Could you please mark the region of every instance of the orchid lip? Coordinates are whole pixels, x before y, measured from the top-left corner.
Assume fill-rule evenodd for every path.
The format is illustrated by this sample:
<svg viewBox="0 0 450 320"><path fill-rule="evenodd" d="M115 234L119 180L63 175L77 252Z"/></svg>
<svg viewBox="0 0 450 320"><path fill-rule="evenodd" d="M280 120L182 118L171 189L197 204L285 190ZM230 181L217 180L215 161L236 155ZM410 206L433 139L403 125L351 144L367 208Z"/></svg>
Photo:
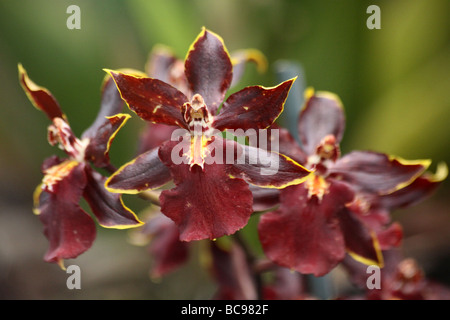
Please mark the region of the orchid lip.
<svg viewBox="0 0 450 320"><path fill-rule="evenodd" d="M62 180L69 175L74 167L78 165L78 161L68 160L56 165L51 167L44 171L45 175L42 182L42 188L47 191L51 193L55 192L55 186Z"/></svg>

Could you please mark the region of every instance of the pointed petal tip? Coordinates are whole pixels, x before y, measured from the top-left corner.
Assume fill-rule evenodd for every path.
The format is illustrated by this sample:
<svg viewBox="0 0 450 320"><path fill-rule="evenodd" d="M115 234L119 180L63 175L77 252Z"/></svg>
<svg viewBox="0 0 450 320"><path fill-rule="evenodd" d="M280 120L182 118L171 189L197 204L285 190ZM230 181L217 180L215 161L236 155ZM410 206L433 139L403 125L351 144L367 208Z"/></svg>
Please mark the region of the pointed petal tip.
<svg viewBox="0 0 450 320"><path fill-rule="evenodd" d="M62 258L58 259L56 263L57 263L60 268L64 271L66 271L66 268L64 264L64 259L60 259Z"/></svg>
<svg viewBox="0 0 450 320"><path fill-rule="evenodd" d="M424 170L428 169L432 162L432 160L430 159L421 159L411 160L405 159L399 156L393 155L387 155L390 162L391 161L396 161L403 165L409 166L420 165L424 167Z"/></svg>
<svg viewBox="0 0 450 320"><path fill-rule="evenodd" d="M131 117L131 115L126 113L119 113L111 116L106 116L106 120L107 119L111 120L109 119L119 118L123 118L124 123L130 119Z"/></svg>
<svg viewBox="0 0 450 320"><path fill-rule="evenodd" d="M435 174L431 174L431 176L430 180L433 182L441 182L447 178L449 170L447 164L444 162L440 162L437 166L436 172Z"/></svg>
<svg viewBox="0 0 450 320"><path fill-rule="evenodd" d="M392 193L396 191L404 188L410 185L428 169L432 162L432 160L430 159L406 160L398 156L388 155L387 154L389 161L393 162L396 161L401 165L407 167L411 167L422 166L422 169L417 171L415 175L414 175L408 180L400 183L391 190L386 191L381 193L383 195ZM444 173L441 168L441 174Z"/></svg>
<svg viewBox="0 0 450 320"><path fill-rule="evenodd" d="M19 62L18 64L18 68L19 76L25 73L26 73L26 71L23 66L22 63Z"/></svg>
<svg viewBox="0 0 450 320"><path fill-rule="evenodd" d="M123 68L115 69L103 68L102 70L111 75L113 74L116 75L120 75L120 74L137 77L148 77L145 73L139 70L131 68Z"/></svg>
<svg viewBox="0 0 450 320"><path fill-rule="evenodd" d="M18 67L19 79L20 84L33 106L37 109L44 112L51 121L53 118L58 117L64 119L67 123L67 118L60 108L59 104L48 89L40 86L30 79L27 72L21 63L18 63Z"/></svg>
<svg viewBox="0 0 450 320"><path fill-rule="evenodd" d="M305 101L309 100L312 96L314 96L315 91L313 87L309 86L311 87L307 87L304 92L304 99Z"/></svg>
<svg viewBox="0 0 450 320"><path fill-rule="evenodd" d="M102 70L111 75L114 73L115 73L115 71L111 69L107 68L103 68Z"/></svg>
<svg viewBox="0 0 450 320"><path fill-rule="evenodd" d="M136 69L128 68L123 68L115 70L110 69L106 68L103 68L102 70L107 73L104 77L102 83L102 87L106 86L105 85L112 76L114 79L113 74L116 75L117 75L121 73L131 75L142 77L147 77L147 75L143 72Z"/></svg>

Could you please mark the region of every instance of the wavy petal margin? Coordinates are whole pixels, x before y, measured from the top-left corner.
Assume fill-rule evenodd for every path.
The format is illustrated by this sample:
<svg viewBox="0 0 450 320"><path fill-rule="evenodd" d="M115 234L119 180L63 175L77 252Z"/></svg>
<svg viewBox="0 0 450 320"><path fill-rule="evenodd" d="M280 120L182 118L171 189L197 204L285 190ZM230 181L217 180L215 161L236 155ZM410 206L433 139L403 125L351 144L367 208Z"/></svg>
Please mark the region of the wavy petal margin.
<svg viewBox="0 0 450 320"><path fill-rule="evenodd" d="M279 209L262 215L258 227L258 233L264 251L269 259L282 266L307 274L318 276L324 275L333 269L338 263L344 259L346 253L344 236L338 218L337 213L344 208L345 204L352 200L354 194L344 183L332 182L321 200L317 197L309 197L308 190L304 184L287 187L279 192L281 205Z"/></svg>
<svg viewBox="0 0 450 320"><path fill-rule="evenodd" d="M74 166L64 166L69 171L65 175L55 182L50 191L37 189L34 196L35 206L34 212L38 215L44 226L44 233L49 242L49 247L44 257L45 262L54 262L59 264L63 268L63 260L75 258L87 250L91 247L96 236L96 228L94 220L79 206L79 201L82 195L87 182L85 171L85 166L82 162Z"/></svg>
<svg viewBox="0 0 450 320"><path fill-rule="evenodd" d="M377 198L376 200L380 206L392 209L408 207L416 204L428 198L441 184L448 176L448 167L443 161L437 165L436 173L426 172L413 181L412 183L401 189L389 194Z"/></svg>
<svg viewBox="0 0 450 320"><path fill-rule="evenodd" d="M423 173L429 167L431 160L405 160L399 157L390 156L382 153L363 151L353 151L338 159L334 165L329 168L330 175L343 180L351 184L357 191L371 193L379 195L386 195L401 189L409 185Z"/></svg>
<svg viewBox="0 0 450 320"><path fill-rule="evenodd" d="M104 69L105 72L109 73L114 80L122 98L127 104L129 108L133 111L140 117L145 120L157 123L163 123L169 125L176 125L184 128L188 128L183 118L181 110L184 103L188 101L187 97L180 91L172 86L164 82L157 79L149 78L131 74L126 74L115 70Z"/></svg>
<svg viewBox="0 0 450 320"><path fill-rule="evenodd" d="M175 187L169 190L164 190L160 195L161 207L161 212L173 220L180 229L180 240L187 241L206 239L214 239L231 234L244 227L247 223L252 212L252 194L247 183L240 179L233 179L229 177L224 164L209 164L205 163L203 169L198 165L191 166L187 164L173 164L171 157L172 150L177 142L164 143L160 150L160 157L164 164L169 167L175 183Z"/></svg>
<svg viewBox="0 0 450 320"><path fill-rule="evenodd" d="M247 87L231 95L224 103L219 114L214 117L213 127L221 131L228 129L239 129L243 130L254 129L266 129L277 119L282 112L290 89L296 78L294 78L283 82L275 87L267 88L260 86L253 86Z"/></svg>
<svg viewBox="0 0 450 320"><path fill-rule="evenodd" d="M311 172L293 160L286 156L275 152L271 152L255 147L240 145L240 154L235 163L227 165L227 171L231 177L240 178L251 184L261 187L282 189L288 186L303 183L308 177Z"/></svg>

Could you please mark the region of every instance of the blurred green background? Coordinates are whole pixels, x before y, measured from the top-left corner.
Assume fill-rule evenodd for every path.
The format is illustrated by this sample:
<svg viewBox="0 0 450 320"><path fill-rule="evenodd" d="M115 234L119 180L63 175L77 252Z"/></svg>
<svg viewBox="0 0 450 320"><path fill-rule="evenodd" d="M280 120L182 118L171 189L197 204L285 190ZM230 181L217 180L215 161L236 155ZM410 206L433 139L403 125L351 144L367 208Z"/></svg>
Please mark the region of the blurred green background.
<svg viewBox="0 0 450 320"><path fill-rule="evenodd" d="M83 270L82 290L70 291L64 286L67 275L56 266L43 263L42 257L48 246L40 222L32 213L32 192L41 179L40 165L47 156L62 153L47 144L46 133L48 121L44 114L33 108L18 82L17 63L22 63L32 80L50 90L60 103L75 133L79 135L91 124L98 110L100 99L100 85L105 73L101 69L129 67L142 70L153 45L161 43L171 46L180 58L184 58L189 46L204 26L222 36L229 51L245 48L256 48L265 53L270 69L264 74L259 74L251 64L238 88L255 84L271 86L279 82L275 75L274 67L279 60L290 60L300 63L305 73L300 80L318 90L332 91L341 97L346 110L347 127L342 146L343 153L356 149L369 149L397 155L407 159L428 158L433 160L432 171L438 162L450 163L450 2L446 0L401 0L379 1L353 0L310 0L306 1L270 0L120 0L83 1L26 0L14 1L0 0L0 265L0 298L8 299L101 298L207 298L215 291L206 274L195 272L198 262L194 261L159 283L150 282L147 275L150 260L144 248L129 245L125 231L100 230L93 248L75 261ZM404 223L408 253L416 256L430 275L449 282L448 277L439 271L449 266L449 195L450 185L447 181L433 197L417 207L400 212L395 216ZM118 135L111 151L112 162L119 166L134 156L137 140L136 135L144 124L134 116ZM375 3L381 8L381 30L370 30L366 27L367 7ZM70 30L66 27L67 7L74 4L81 8L81 30ZM135 200L127 198L132 206Z"/></svg>

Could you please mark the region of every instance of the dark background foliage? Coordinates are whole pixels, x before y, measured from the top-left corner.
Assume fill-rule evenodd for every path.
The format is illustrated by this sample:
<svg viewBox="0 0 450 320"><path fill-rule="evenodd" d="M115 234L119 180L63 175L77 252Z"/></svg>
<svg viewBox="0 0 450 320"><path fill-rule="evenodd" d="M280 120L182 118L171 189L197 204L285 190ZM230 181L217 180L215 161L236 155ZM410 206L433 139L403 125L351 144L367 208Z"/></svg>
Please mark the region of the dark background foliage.
<svg viewBox="0 0 450 320"><path fill-rule="evenodd" d="M128 241L128 232L98 229L98 238L92 249L73 262L81 266L82 274L82 290L68 291L65 283L67 275L56 266L41 261L47 245L38 217L32 215L32 192L41 179L40 165L44 158L59 152L48 145L46 138L47 118L33 107L19 85L16 66L20 61L36 83L49 89L61 104L75 133L79 135L94 120L100 101L100 85L105 73L101 69L130 67L142 70L153 45L161 43L171 46L180 58L184 58L188 48L203 26L221 35L230 51L242 48L257 48L265 54L269 63L269 70L261 76L253 66L249 66L240 86L256 84L271 86L277 83L274 67L279 60L290 60L300 63L305 73L299 80L318 90L332 91L341 97L346 110L347 128L342 145L343 153L356 149L368 149L389 153L409 159L429 158L433 160L432 171L439 161L450 163L449 137L450 99L450 42L450 2L446 0L421 1L417 0L375 1L359 0L309 0L305 1L273 0L178 0L80 1L26 0L14 1L0 0L0 273L0 299L117 298L121 299L172 298L209 298L215 288L207 274L197 271L202 259L193 258L187 266L159 282L149 280L148 269L151 261L144 247L133 246ZM450 261L448 248L450 219L448 194L450 186L446 181L435 196L416 207L394 213L394 218L405 226L405 251L419 260L428 275L449 284L447 272ZM133 157L137 147L136 135L144 123L134 117L117 136L111 151L112 161L118 166ZM81 8L81 30L70 30L66 27L67 7L73 3ZM367 7L376 3L381 9L381 30L370 30L366 27ZM135 210L143 208L144 203L132 197L124 197ZM333 278L339 287L343 276L337 271ZM202 245L193 246L201 258Z"/></svg>

